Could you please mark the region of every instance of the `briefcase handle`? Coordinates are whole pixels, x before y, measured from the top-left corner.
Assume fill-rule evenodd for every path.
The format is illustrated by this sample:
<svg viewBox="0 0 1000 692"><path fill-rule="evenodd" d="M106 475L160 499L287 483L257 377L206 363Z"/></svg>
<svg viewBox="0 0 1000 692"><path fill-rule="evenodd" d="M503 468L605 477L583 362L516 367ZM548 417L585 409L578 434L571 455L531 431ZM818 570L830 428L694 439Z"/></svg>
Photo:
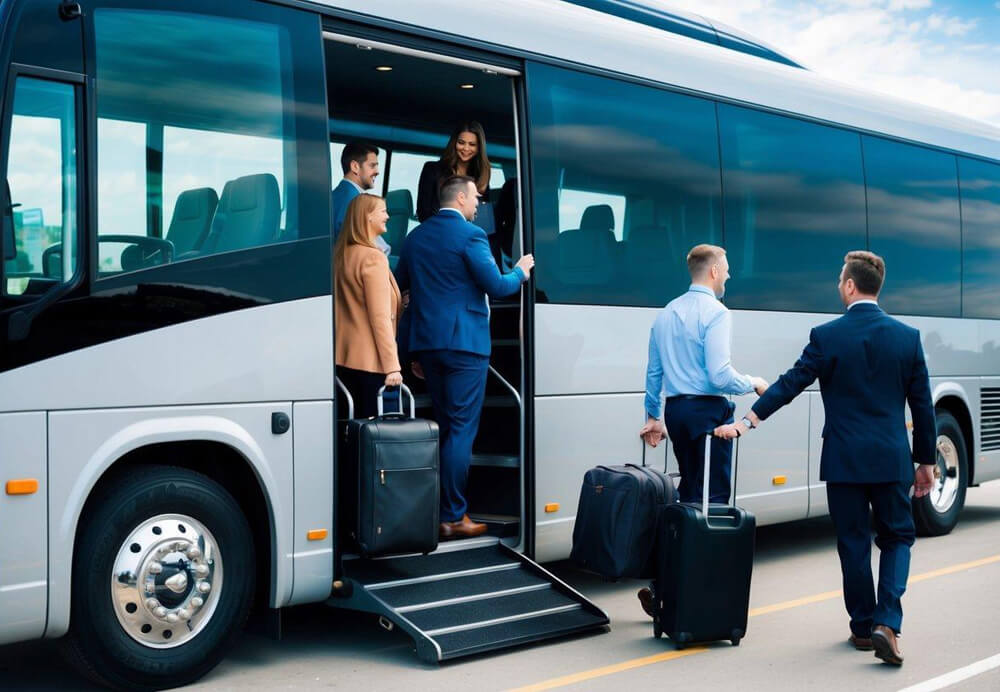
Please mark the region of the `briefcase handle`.
<svg viewBox="0 0 1000 692"><path fill-rule="evenodd" d="M410 405L410 413L409 418L415 418L415 400L409 388L404 384L400 384L399 389L409 397ZM383 396L387 387L383 386L378 390L377 409L378 418L384 416L384 407ZM390 414L391 415L406 416L403 407L402 394L399 398L399 410Z"/></svg>

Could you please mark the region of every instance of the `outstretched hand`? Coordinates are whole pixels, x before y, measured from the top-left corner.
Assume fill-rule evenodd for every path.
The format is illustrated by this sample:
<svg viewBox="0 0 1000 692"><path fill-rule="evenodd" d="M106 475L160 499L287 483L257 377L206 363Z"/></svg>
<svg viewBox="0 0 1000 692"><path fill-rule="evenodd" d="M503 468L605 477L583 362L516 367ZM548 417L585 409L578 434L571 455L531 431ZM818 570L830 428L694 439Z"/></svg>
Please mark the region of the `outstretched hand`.
<svg viewBox="0 0 1000 692"><path fill-rule="evenodd" d="M720 425L712 432L715 436L727 440L739 437L748 431L747 427L741 422Z"/></svg>

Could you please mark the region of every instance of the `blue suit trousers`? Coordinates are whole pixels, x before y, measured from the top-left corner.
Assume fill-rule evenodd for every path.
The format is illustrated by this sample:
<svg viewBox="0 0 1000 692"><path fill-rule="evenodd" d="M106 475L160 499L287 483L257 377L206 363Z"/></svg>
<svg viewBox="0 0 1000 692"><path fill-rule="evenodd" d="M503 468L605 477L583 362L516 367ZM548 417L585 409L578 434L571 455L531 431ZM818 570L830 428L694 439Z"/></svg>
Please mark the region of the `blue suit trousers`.
<svg viewBox="0 0 1000 692"><path fill-rule="evenodd" d="M678 489L679 500L683 502L702 503L704 475L705 434L720 425L733 422L734 404L722 397L705 397L697 398L671 397L666 400L664 408L664 422L677 459L681 478ZM729 502L731 482L732 441L713 437L711 448L711 462L709 487L710 503L725 504Z"/></svg>
<svg viewBox="0 0 1000 692"><path fill-rule="evenodd" d="M909 494L910 483L892 482L872 484L826 483L829 512L836 529L843 579L844 600L850 619L851 630L856 636L868 638L874 625L885 625L900 633L902 618L901 598L906 588L910 561L910 548L916 539ZM876 594L871 567L871 531L869 519L869 507L873 516L876 534L875 542L880 551L878 585Z"/></svg>
<svg viewBox="0 0 1000 692"><path fill-rule="evenodd" d="M422 367L440 432L441 522L460 521L468 509L465 493L473 446L478 429L484 399L489 360L488 356L453 350L430 350L414 354Z"/></svg>

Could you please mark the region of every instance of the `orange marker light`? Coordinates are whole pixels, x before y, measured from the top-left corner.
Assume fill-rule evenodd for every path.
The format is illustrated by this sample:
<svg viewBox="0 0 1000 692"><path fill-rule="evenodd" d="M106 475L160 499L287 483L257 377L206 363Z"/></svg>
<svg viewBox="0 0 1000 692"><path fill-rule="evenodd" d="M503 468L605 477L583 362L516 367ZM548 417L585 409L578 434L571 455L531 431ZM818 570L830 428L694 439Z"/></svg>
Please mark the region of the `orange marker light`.
<svg viewBox="0 0 1000 692"><path fill-rule="evenodd" d="M39 489L39 483L37 479L13 479L6 482L6 494L11 495L27 495L34 494Z"/></svg>
<svg viewBox="0 0 1000 692"><path fill-rule="evenodd" d="M560 507L560 503L549 503L544 506L544 511L547 513L553 513L559 511Z"/></svg>
<svg viewBox="0 0 1000 692"><path fill-rule="evenodd" d="M772 477L772 485L784 485L787 480L786 476L782 475Z"/></svg>
<svg viewBox="0 0 1000 692"><path fill-rule="evenodd" d="M328 534L328 529L314 529L307 532L307 540L312 541L322 540L326 538Z"/></svg>

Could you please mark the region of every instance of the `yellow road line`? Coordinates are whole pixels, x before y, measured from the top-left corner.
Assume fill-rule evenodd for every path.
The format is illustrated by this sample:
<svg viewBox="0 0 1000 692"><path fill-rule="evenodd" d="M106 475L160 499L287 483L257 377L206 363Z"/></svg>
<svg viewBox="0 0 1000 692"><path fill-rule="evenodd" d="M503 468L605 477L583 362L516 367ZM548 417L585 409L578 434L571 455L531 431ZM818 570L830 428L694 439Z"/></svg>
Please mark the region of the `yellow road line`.
<svg viewBox="0 0 1000 692"><path fill-rule="evenodd" d="M694 647L682 650L675 650L649 656L628 660L620 663L584 671L543 681L538 683L510 690L510 692L538 692L565 686L661 662L672 660L707 651L707 647ZM749 616L754 617L842 597L842 590L835 590L749 610ZM959 564L911 576L908 580L909 584L919 582L1000 562L1000 554Z"/></svg>
<svg viewBox="0 0 1000 692"><path fill-rule="evenodd" d="M538 692L568 685L636 668L700 653L706 651L706 647L692 647L687 649L670 651L658 654L630 660L620 663L551 679L524 687L517 688L510 692Z"/></svg>

